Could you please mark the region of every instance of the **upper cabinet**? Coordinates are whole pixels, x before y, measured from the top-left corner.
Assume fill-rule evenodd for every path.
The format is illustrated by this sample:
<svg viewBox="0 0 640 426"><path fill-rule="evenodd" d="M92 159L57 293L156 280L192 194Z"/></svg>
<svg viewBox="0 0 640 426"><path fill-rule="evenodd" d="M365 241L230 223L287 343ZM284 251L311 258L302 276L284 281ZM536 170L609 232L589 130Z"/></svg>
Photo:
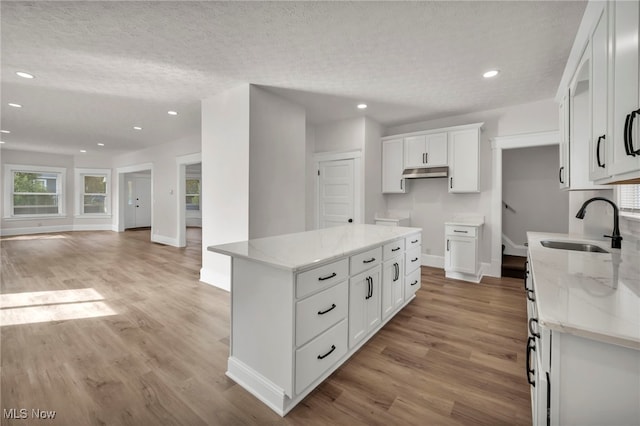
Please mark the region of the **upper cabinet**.
<svg viewBox="0 0 640 426"><path fill-rule="evenodd" d="M559 133L560 137L559 146L559 165L558 176L559 186L561 189L565 189L569 187L569 139L570 135L569 102L569 88L562 97L559 106Z"/></svg>
<svg viewBox="0 0 640 426"><path fill-rule="evenodd" d="M430 134L413 136L405 138L405 168L410 168L430 166L447 166L447 132Z"/></svg>
<svg viewBox="0 0 640 426"><path fill-rule="evenodd" d="M597 184L638 181L640 177L640 88L638 31L640 27L640 1L613 1L605 2L593 1L587 6L570 55L556 98L560 105L561 117L560 123L561 133L566 138L561 144L559 180L566 180L559 185L573 189L589 189L598 188ZM567 141L569 155L563 158L562 143ZM563 174L562 167L570 171L568 175Z"/></svg>
<svg viewBox="0 0 640 426"><path fill-rule="evenodd" d="M403 170L410 168L423 168L448 166L448 175L446 179L449 192L456 193L478 192L480 132L483 123L472 124L399 135L389 136L382 139L382 193L406 193L407 179L402 178Z"/></svg>

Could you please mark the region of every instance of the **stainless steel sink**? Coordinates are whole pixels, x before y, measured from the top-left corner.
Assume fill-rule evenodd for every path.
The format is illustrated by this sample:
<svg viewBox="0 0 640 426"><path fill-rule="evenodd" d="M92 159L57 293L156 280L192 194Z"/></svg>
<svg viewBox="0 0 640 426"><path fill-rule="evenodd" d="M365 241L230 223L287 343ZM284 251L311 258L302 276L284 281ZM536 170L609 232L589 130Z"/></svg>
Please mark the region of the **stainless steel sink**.
<svg viewBox="0 0 640 426"><path fill-rule="evenodd" d="M606 253L610 252L598 246L592 244L575 242L562 241L546 240L541 241L542 246L549 248L568 250L589 252Z"/></svg>

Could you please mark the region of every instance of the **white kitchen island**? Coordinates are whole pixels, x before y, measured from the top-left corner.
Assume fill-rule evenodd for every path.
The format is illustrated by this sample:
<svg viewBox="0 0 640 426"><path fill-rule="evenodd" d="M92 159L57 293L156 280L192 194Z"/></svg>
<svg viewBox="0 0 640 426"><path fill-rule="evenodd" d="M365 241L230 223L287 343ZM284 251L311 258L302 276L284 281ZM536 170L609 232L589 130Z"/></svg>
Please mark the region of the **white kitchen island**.
<svg viewBox="0 0 640 426"><path fill-rule="evenodd" d="M342 364L413 298L420 285L421 229L415 228L352 224L345 226L278 236L208 247L208 250L232 257L231 300L231 333L227 375L279 414L283 416Z"/></svg>

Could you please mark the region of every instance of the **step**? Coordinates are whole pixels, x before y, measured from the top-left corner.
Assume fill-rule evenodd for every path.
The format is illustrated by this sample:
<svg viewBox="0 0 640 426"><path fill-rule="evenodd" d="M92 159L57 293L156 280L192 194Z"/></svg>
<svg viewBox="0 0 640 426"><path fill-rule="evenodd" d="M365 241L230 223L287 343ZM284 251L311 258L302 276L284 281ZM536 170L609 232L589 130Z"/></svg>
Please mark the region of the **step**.
<svg viewBox="0 0 640 426"><path fill-rule="evenodd" d="M502 264L502 276L507 277L518 278L523 279L525 275L525 266L526 258L521 256L503 255Z"/></svg>

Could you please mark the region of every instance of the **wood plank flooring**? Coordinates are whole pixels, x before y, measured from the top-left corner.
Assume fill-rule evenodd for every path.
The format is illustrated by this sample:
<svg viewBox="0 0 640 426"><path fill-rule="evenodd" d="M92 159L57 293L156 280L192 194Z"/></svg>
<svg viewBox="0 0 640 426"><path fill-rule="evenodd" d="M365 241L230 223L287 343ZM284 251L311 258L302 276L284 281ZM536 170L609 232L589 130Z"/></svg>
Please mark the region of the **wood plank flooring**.
<svg viewBox="0 0 640 426"><path fill-rule="evenodd" d="M0 411L27 408L28 420L2 418L1 425L51 424L64 425L456 425L530 424L529 388L525 378L526 304L520 279L484 279L481 285L446 279L442 270L422 267L422 286L415 300L283 419L225 376L229 337L229 293L198 282L201 250L198 229L188 229L188 248L181 249L149 243L149 231L114 232L80 232L1 238L1 294L21 294L3 298L0 313L17 309L18 324L0 326L1 384ZM101 316L32 323L53 312L57 315L109 314ZM56 410L55 419L43 421L29 418L33 409Z"/></svg>

